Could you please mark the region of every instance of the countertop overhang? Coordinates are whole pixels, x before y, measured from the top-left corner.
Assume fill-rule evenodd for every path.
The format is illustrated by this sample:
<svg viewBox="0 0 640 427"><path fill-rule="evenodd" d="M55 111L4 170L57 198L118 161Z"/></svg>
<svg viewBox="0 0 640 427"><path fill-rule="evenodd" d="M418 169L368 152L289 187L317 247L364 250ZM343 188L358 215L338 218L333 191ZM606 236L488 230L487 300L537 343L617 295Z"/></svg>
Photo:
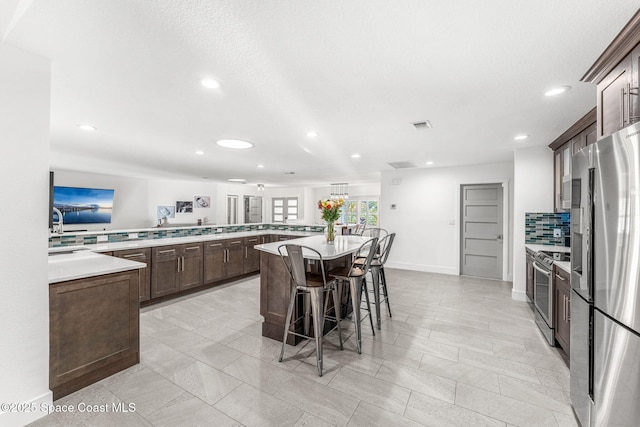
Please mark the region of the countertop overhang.
<svg viewBox="0 0 640 427"><path fill-rule="evenodd" d="M146 264L138 262L101 254L86 250L82 250L70 253L62 253L49 256L48 263L48 279L50 284L62 282L89 277L132 270L137 269L146 268Z"/></svg>

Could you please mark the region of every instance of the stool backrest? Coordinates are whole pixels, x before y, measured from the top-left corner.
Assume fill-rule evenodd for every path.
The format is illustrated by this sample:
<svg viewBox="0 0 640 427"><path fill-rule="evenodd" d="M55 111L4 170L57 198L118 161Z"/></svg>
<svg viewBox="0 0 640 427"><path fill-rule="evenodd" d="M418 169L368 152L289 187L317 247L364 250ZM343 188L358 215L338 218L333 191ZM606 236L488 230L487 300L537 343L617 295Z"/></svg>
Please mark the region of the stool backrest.
<svg viewBox="0 0 640 427"><path fill-rule="evenodd" d="M396 233L391 233L379 241L379 251L380 255L379 256L380 264L384 265L387 259L392 245L395 238Z"/></svg>
<svg viewBox="0 0 640 427"><path fill-rule="evenodd" d="M306 270L303 253L305 250L311 252L319 258L319 267L321 272L323 283L326 284L326 279L323 260L321 254L316 250L306 246L291 244L283 244L278 247L278 251L294 283L298 286L303 287L307 287Z"/></svg>
<svg viewBox="0 0 640 427"><path fill-rule="evenodd" d="M351 267L351 272L356 268L360 268L366 273L369 269L373 258L375 254L375 250L377 247L378 239L379 238L375 237L368 240L363 243L355 254ZM365 259L365 263L358 262L358 260Z"/></svg>
<svg viewBox="0 0 640 427"><path fill-rule="evenodd" d="M385 229L381 228L375 228L371 227L373 228L366 228L362 234L363 237L376 238L380 239L388 235L388 233Z"/></svg>

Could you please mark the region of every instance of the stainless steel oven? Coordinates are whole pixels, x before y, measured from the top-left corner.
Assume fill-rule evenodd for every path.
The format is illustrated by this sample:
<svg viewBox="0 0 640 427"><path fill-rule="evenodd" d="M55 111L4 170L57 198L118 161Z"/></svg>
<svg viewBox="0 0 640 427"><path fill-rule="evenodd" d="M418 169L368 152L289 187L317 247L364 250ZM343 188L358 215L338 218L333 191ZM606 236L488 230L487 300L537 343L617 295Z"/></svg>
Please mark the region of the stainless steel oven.
<svg viewBox="0 0 640 427"><path fill-rule="evenodd" d="M544 252L540 251L534 255L534 296L535 316L536 322L546 340L553 346L555 343L553 317L553 300L552 277L553 258Z"/></svg>

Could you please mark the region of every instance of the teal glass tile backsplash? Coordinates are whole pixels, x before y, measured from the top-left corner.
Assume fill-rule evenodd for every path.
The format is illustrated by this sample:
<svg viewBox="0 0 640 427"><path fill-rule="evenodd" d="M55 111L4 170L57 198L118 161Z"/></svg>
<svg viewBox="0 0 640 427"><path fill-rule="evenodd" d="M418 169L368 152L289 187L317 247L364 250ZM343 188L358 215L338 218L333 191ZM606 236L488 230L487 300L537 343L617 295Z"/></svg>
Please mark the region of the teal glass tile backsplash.
<svg viewBox="0 0 640 427"><path fill-rule="evenodd" d="M525 213L525 243L530 244L569 246L570 228L570 213L566 212L560 213ZM554 229L560 229L561 237L554 237Z"/></svg>

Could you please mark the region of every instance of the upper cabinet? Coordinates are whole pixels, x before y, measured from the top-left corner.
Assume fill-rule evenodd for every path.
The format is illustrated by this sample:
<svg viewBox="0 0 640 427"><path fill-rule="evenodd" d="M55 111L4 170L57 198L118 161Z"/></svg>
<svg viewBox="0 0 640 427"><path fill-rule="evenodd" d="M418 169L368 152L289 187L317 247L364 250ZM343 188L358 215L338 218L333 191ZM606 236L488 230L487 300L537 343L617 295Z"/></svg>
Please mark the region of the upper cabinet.
<svg viewBox="0 0 640 427"><path fill-rule="evenodd" d="M554 212L569 211L571 204L571 157L576 152L597 140L596 135L597 131L596 122L597 117L596 112L595 107L579 120L548 146L554 150Z"/></svg>
<svg viewBox="0 0 640 427"><path fill-rule="evenodd" d="M583 77L583 81L597 84L597 131L596 138L600 139L640 120L640 9L605 50Z"/></svg>

